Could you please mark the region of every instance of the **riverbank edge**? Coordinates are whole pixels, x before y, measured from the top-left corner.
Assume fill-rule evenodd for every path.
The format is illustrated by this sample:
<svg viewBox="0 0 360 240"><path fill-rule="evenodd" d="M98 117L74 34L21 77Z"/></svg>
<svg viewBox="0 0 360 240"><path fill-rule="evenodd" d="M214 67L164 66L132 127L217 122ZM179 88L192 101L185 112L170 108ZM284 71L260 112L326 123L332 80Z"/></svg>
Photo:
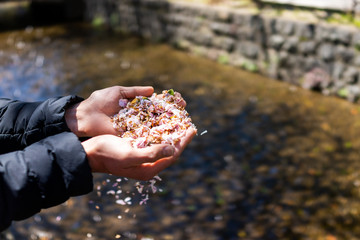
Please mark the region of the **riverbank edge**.
<svg viewBox="0 0 360 240"><path fill-rule="evenodd" d="M158 42L165 42L177 48L218 62L222 64L227 64L266 76L310 89L318 91L326 95L335 95L346 99L352 102L358 102L360 98L360 30L353 26L348 26L306 22L299 20L290 20L279 17L265 16L253 11L208 5L173 1L153 0L128 0L120 1L107 5L97 3L93 0L87 0L87 5L93 7L87 10L88 19L96 26L105 25L116 31L137 35Z"/></svg>

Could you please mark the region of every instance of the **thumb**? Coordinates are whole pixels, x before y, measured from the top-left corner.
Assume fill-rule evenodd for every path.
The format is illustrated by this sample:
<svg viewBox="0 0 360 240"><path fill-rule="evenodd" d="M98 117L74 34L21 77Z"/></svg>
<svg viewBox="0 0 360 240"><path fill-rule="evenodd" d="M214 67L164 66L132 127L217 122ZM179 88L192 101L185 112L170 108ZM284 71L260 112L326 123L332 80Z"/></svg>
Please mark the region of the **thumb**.
<svg viewBox="0 0 360 240"><path fill-rule="evenodd" d="M175 148L173 146L166 144L154 144L148 147L142 148L137 149L137 155L136 160L132 160L135 162L133 163L139 164L155 162L160 159L173 156L175 152Z"/></svg>
<svg viewBox="0 0 360 240"><path fill-rule="evenodd" d="M131 99L136 97L137 96L150 96L154 91L153 87L149 86L135 86L133 87L124 87L120 88L119 94L121 97L122 98Z"/></svg>

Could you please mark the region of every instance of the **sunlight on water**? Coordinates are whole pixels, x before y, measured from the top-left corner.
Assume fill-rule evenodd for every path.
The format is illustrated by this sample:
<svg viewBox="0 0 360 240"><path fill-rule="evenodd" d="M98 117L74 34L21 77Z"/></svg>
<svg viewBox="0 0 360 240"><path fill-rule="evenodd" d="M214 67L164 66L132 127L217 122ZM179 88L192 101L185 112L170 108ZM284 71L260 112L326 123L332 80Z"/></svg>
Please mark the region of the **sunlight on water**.
<svg viewBox="0 0 360 240"><path fill-rule="evenodd" d="M93 90L115 85L150 85L155 87L155 92L172 88L182 93L187 103L186 107L200 132L175 164L160 174L162 180L153 185L102 174L94 174L94 191L86 196L72 198L59 206L45 210L31 218L14 224L10 231L17 239L43 239L50 236L54 239L182 239L196 240L223 239L343 239L358 239L360 231L356 223L360 221L360 173L360 137L360 107L338 99L323 96L290 85L209 61L161 44L153 44L140 39L118 35L106 35L105 31L91 31L79 26L66 25L47 28L32 28L0 34L0 94L9 97L36 100L59 94L78 94L86 98Z"/></svg>
<svg viewBox="0 0 360 240"><path fill-rule="evenodd" d="M43 100L50 97L56 96L63 93L62 88L56 80L57 77L61 71L61 65L56 63L57 59L44 56L44 54L40 49L53 43L50 38L42 36L42 31L37 30L36 36L42 45L34 45L25 39L34 31L32 27L28 27L25 31L25 34L19 35L15 33L7 36L5 43L1 43L2 50L0 52L0 95L4 97L25 100L25 101L38 100Z"/></svg>

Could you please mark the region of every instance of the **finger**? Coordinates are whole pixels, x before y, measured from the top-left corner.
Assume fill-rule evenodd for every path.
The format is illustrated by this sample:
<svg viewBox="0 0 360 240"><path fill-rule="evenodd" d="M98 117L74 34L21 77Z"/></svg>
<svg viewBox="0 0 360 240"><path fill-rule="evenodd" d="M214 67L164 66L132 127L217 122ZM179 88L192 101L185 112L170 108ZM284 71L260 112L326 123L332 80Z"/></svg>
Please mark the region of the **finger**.
<svg viewBox="0 0 360 240"><path fill-rule="evenodd" d="M176 145L174 154L165 158L166 153L161 158L161 154L153 156L147 155L148 150L152 152L152 153L157 152L164 147L164 144L158 144L145 148L138 150L143 150L142 153L148 156L139 157L143 161L138 161L139 165L125 169L118 169L120 170L116 173L121 176L144 181L149 180L159 173L173 164L181 154L185 148L191 141L196 134L196 129L192 128L189 128L186 133L186 134ZM144 159L148 159L149 163ZM150 150L153 149L153 151Z"/></svg>
<svg viewBox="0 0 360 240"><path fill-rule="evenodd" d="M149 175L156 174L166 168L173 164L178 158L184 150L188 144L192 141L193 138L196 134L196 129L195 129L191 127L187 130L186 135L176 144L173 155L168 156L164 156L160 159L157 160L153 162L149 161L150 162L145 162L136 168L141 169L146 172L149 171Z"/></svg>
<svg viewBox="0 0 360 240"><path fill-rule="evenodd" d="M96 135L101 135L108 134L118 136L122 133L121 132L115 129L111 121L110 122L110 118L105 118L106 122L103 121L101 124L102 124L101 128L98 128L94 129L94 133L96 133Z"/></svg>
<svg viewBox="0 0 360 240"><path fill-rule="evenodd" d="M108 95L106 96L110 99L114 99L114 101L109 101L106 106L102 111L109 116L111 116L119 112L121 108L119 104L119 99L132 99L136 97L137 96L150 96L154 91L153 87L149 86L141 86L127 87L115 86L110 89Z"/></svg>
<svg viewBox="0 0 360 240"><path fill-rule="evenodd" d="M176 158L179 157L184 150L187 145L191 142L195 135L196 135L197 131L195 128L191 127L186 131L184 138L183 136L180 140L180 141L175 144L175 151L174 155Z"/></svg>
<svg viewBox="0 0 360 240"><path fill-rule="evenodd" d="M131 162L133 166L140 165L146 163L150 163L155 162L160 159L172 156L175 152L175 148L173 146L166 144L155 144L148 147L135 149L134 154L131 158Z"/></svg>
<svg viewBox="0 0 360 240"><path fill-rule="evenodd" d="M167 158L163 158L153 163L145 163L136 167L124 170L120 173L120 175L126 177L139 180L146 181L151 179L160 172L172 165L174 163L173 158L174 157L169 157Z"/></svg>
<svg viewBox="0 0 360 240"><path fill-rule="evenodd" d="M121 98L131 99L136 97L137 96L150 96L154 91L153 87L149 86L136 86L132 87L124 87L120 88L120 94Z"/></svg>

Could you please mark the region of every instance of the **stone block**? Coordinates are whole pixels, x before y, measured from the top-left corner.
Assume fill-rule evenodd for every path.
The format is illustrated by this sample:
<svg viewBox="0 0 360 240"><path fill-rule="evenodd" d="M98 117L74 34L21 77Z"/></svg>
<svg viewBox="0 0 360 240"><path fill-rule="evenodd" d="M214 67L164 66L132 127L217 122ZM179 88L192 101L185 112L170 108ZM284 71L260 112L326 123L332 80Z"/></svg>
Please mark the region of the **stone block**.
<svg viewBox="0 0 360 240"><path fill-rule="evenodd" d="M344 29L340 27L336 28L333 28L333 30L330 35L330 40L336 43L339 43L347 45L351 43L351 39L352 35L351 31Z"/></svg>
<svg viewBox="0 0 360 240"><path fill-rule="evenodd" d="M336 57L340 59L346 63L350 63L352 60L354 56L354 52L353 50L348 48L343 45L337 45L335 51Z"/></svg>
<svg viewBox="0 0 360 240"><path fill-rule="evenodd" d="M211 33L205 32L191 32L193 33L191 39L197 44L201 44L205 46L210 46L212 42L213 37L214 37Z"/></svg>
<svg viewBox="0 0 360 240"><path fill-rule="evenodd" d="M234 39L227 37L213 37L212 42L213 43L211 43L213 47L224 50L228 52L231 52L233 50L235 41L234 40Z"/></svg>
<svg viewBox="0 0 360 240"><path fill-rule="evenodd" d="M215 9L210 7L205 7L201 10L199 11L202 12L198 15L205 18L209 20L215 20L216 18L217 13Z"/></svg>
<svg viewBox="0 0 360 240"><path fill-rule="evenodd" d="M332 88L334 89L332 89L334 93L338 92L339 90L347 87L347 84L343 81L333 81L333 85Z"/></svg>
<svg viewBox="0 0 360 240"><path fill-rule="evenodd" d="M309 71L314 68L314 67L318 65L318 61L317 60L315 57L316 56L309 56L305 57L303 62L304 64L303 68L305 72Z"/></svg>
<svg viewBox="0 0 360 240"><path fill-rule="evenodd" d="M315 32L315 39L320 42L329 41L331 41L332 37L331 37L334 30L333 27L326 26L320 25L318 25Z"/></svg>
<svg viewBox="0 0 360 240"><path fill-rule="evenodd" d="M314 24L303 23L299 22L301 23L296 23L295 28L295 35L299 37L300 41L305 41L309 40L313 38L315 33L315 28L316 28Z"/></svg>
<svg viewBox="0 0 360 240"><path fill-rule="evenodd" d="M285 38L281 35L272 35L269 40L269 43L268 43L270 47L278 50L280 49L285 41Z"/></svg>
<svg viewBox="0 0 360 240"><path fill-rule="evenodd" d="M352 38L352 45L356 47L354 48L360 49L360 31L356 31L358 32L353 33Z"/></svg>
<svg viewBox="0 0 360 240"><path fill-rule="evenodd" d="M261 23L260 17L252 14L235 14L237 15L233 15L233 23L238 25L241 26L245 26L254 28L260 23Z"/></svg>
<svg viewBox="0 0 360 240"><path fill-rule="evenodd" d="M211 22L210 24L210 28L215 34L230 35L231 35L232 31L231 29L231 25L226 23L215 22Z"/></svg>
<svg viewBox="0 0 360 240"><path fill-rule="evenodd" d="M287 35L289 36L293 34L295 29L295 23L291 21L285 20L277 20L276 23L275 27L276 33L282 34L283 35Z"/></svg>
<svg viewBox="0 0 360 240"><path fill-rule="evenodd" d="M340 80L342 77L343 73L345 70L346 66L341 62L335 62L332 68L332 74L331 74L333 79L336 81Z"/></svg>
<svg viewBox="0 0 360 240"><path fill-rule="evenodd" d="M167 15L167 19L169 22L170 23L180 25L184 24L188 24L192 22L192 18L189 17L183 14L179 14L173 13L175 14L169 14Z"/></svg>
<svg viewBox="0 0 360 240"><path fill-rule="evenodd" d="M288 38L287 38L284 43L282 47L282 49L288 52L295 53L297 51L297 47L299 43L299 40L297 36L292 36Z"/></svg>
<svg viewBox="0 0 360 240"><path fill-rule="evenodd" d="M359 99L360 95L360 86L356 85L349 85L351 86L347 86L348 92L347 100L351 102L355 102Z"/></svg>
<svg viewBox="0 0 360 240"><path fill-rule="evenodd" d="M360 54L356 55L355 55L353 59L353 64L358 67L360 67Z"/></svg>
<svg viewBox="0 0 360 240"><path fill-rule="evenodd" d="M171 37L171 36L175 35L175 34L177 31L178 27L176 25L170 24L166 24L165 29L166 34Z"/></svg>
<svg viewBox="0 0 360 240"><path fill-rule="evenodd" d="M328 26L321 26L321 25L317 27L316 35L316 39L319 41L330 41L335 43L339 43L347 45L351 43L352 33L351 31L340 27Z"/></svg>
<svg viewBox="0 0 360 240"><path fill-rule="evenodd" d="M335 56L335 49L333 44L325 43L323 45L322 43L318 49L318 54L319 58L323 60L328 62L329 61L333 60Z"/></svg>
<svg viewBox="0 0 360 240"><path fill-rule="evenodd" d="M359 74L359 69L355 67L351 66L345 70L343 74L343 78L346 83L353 84L358 82Z"/></svg>
<svg viewBox="0 0 360 240"><path fill-rule="evenodd" d="M119 5L118 7L118 11L120 11L123 15L124 13L129 14L134 14L135 12L135 8L133 7L131 7L127 5Z"/></svg>
<svg viewBox="0 0 360 240"><path fill-rule="evenodd" d="M279 54L279 66L280 68L284 67L288 67L293 65L294 61L293 62L293 58L291 58L289 53L285 51L281 51Z"/></svg>
<svg viewBox="0 0 360 240"><path fill-rule="evenodd" d="M237 28L237 34L236 34L238 39L241 40L246 40L250 37L248 36L252 36L253 32L252 32L251 28L245 27L241 27Z"/></svg>
<svg viewBox="0 0 360 240"><path fill-rule="evenodd" d="M185 5L177 3L171 3L173 4L169 4L168 8L168 12L181 13L187 8Z"/></svg>
<svg viewBox="0 0 360 240"><path fill-rule="evenodd" d="M247 17L250 15L238 14L240 13L235 13L232 18L232 22L237 25L240 26L246 25L248 21L247 22Z"/></svg>
<svg viewBox="0 0 360 240"><path fill-rule="evenodd" d="M216 12L215 16L215 20L218 21L227 23L231 22L232 18L232 15L229 10L225 9L220 9Z"/></svg>
<svg viewBox="0 0 360 240"><path fill-rule="evenodd" d="M177 38L184 39L190 39L192 37L191 30L189 28L183 27L177 27L174 33L174 36L175 34Z"/></svg>
<svg viewBox="0 0 360 240"><path fill-rule="evenodd" d="M168 2L164 1L141 1L143 7L144 6L146 8L157 11L162 10L166 10L168 8L169 4Z"/></svg>
<svg viewBox="0 0 360 240"><path fill-rule="evenodd" d="M198 17L194 17L196 18L192 18L192 20L189 24L189 25L192 29L196 29L195 30L200 28L206 24L207 24L207 21L202 18Z"/></svg>
<svg viewBox="0 0 360 240"><path fill-rule="evenodd" d="M316 45L317 45L315 41L303 41L305 42L300 42L298 48L299 53L301 53L305 55L307 55L314 54L316 49Z"/></svg>
<svg viewBox="0 0 360 240"><path fill-rule="evenodd" d="M133 24L137 24L137 20L135 16L131 14L123 14L119 15L119 22L122 23L130 25Z"/></svg>
<svg viewBox="0 0 360 240"><path fill-rule="evenodd" d="M250 42L240 42L237 46L237 51L242 55L250 59L256 59L261 51L259 46L257 44Z"/></svg>
<svg viewBox="0 0 360 240"><path fill-rule="evenodd" d="M186 40L174 37L175 38L171 38L170 42L173 46L178 48L184 50L188 51L192 46L190 42Z"/></svg>
<svg viewBox="0 0 360 240"><path fill-rule="evenodd" d="M199 17L204 18L203 13L203 8L198 6L195 6L191 7L185 8L187 9L183 11L183 14L190 17L194 18Z"/></svg>
<svg viewBox="0 0 360 240"><path fill-rule="evenodd" d="M269 57L268 58L267 60L269 64L268 69L268 76L273 78L277 78L278 74L279 64L279 53L274 49L267 49L267 53L265 54Z"/></svg>
<svg viewBox="0 0 360 240"><path fill-rule="evenodd" d="M276 19L272 18L263 18L263 25L264 31L268 36L272 35L276 33Z"/></svg>

